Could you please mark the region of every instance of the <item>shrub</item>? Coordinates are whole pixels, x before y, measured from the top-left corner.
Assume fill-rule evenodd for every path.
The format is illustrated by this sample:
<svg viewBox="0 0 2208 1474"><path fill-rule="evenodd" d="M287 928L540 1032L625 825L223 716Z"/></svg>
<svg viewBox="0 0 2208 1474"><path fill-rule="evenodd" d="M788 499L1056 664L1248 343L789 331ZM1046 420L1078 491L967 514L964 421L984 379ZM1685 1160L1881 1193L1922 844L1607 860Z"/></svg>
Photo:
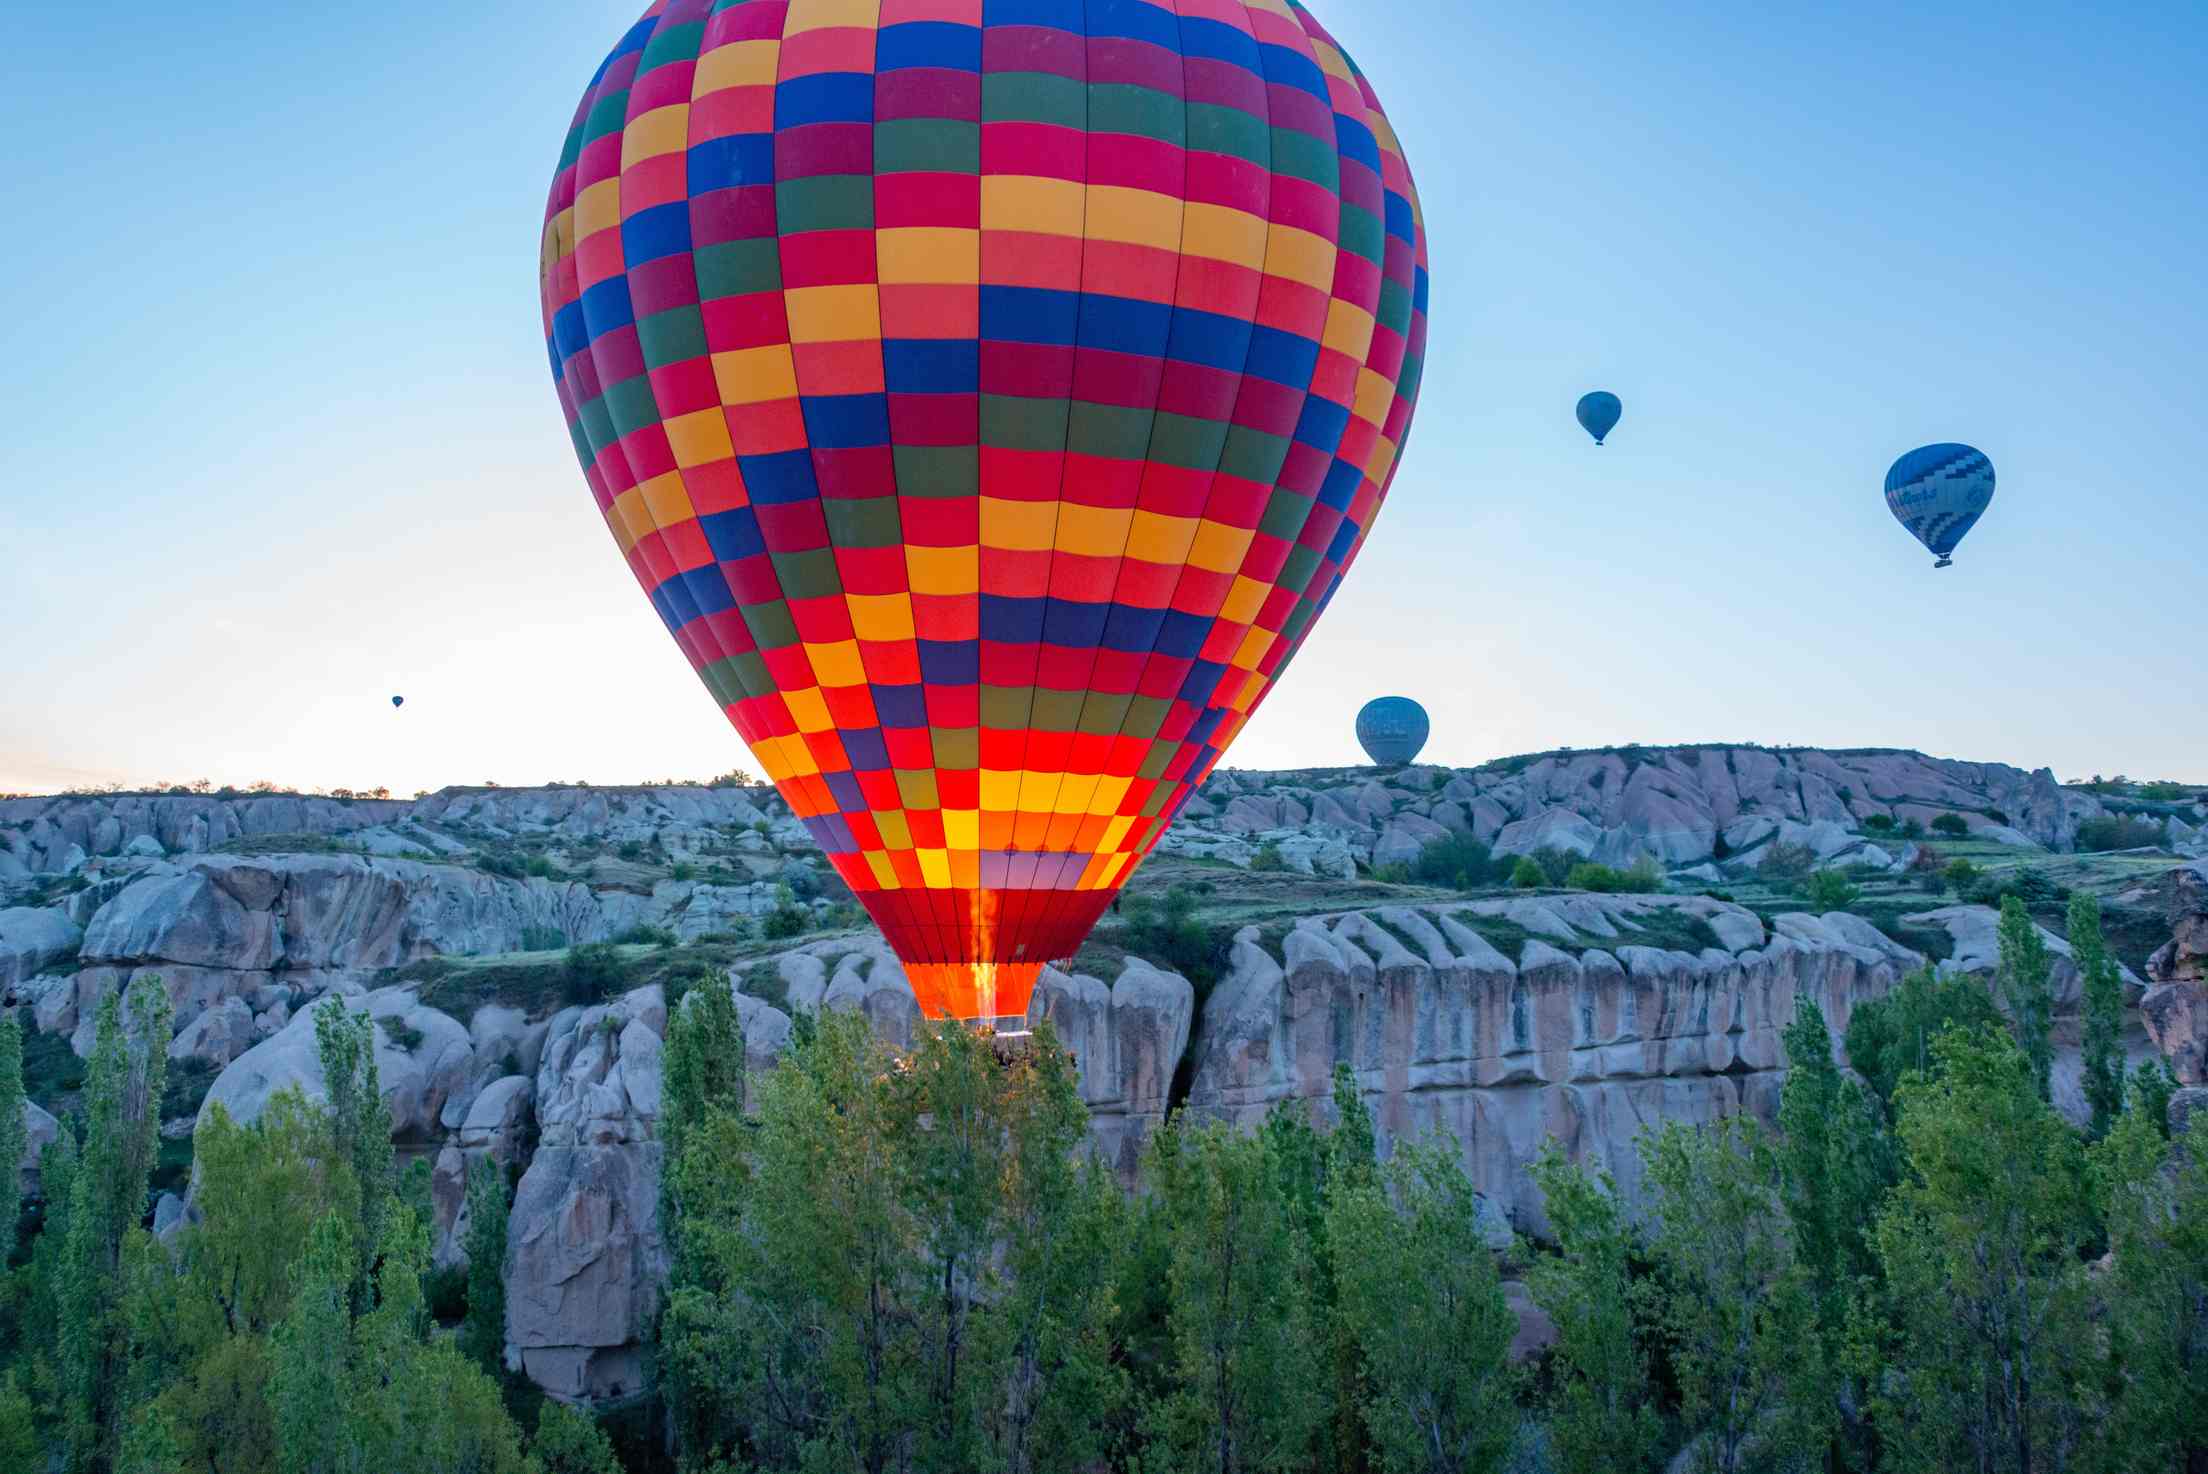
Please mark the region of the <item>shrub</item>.
<svg viewBox="0 0 2208 1474"><path fill-rule="evenodd" d="M1543 873L1547 884L1551 886L1563 886L1572 868L1578 861L1578 857L1569 852L1550 847L1544 847L1534 853L1532 857Z"/></svg>
<svg viewBox="0 0 2208 1474"><path fill-rule="evenodd" d="M640 923L615 937L615 945L642 945L666 948L679 945L679 938L671 929Z"/></svg>
<svg viewBox="0 0 2208 1474"><path fill-rule="evenodd" d="M568 952L562 975L562 1002L568 1006L590 1006L601 1002L623 989L631 977L631 967L615 945L608 943L591 943L573 947Z"/></svg>
<svg viewBox="0 0 2208 1474"><path fill-rule="evenodd" d="M1861 897L1861 889L1841 872L1830 868L1815 870L1808 878L1805 888L1805 894L1810 904L1820 911L1844 911Z"/></svg>
<svg viewBox="0 0 2208 1474"><path fill-rule="evenodd" d="M2181 784L2163 781L2146 783L2139 789L2139 797L2148 801L2161 802L2177 802L2182 801L2189 796L2187 789Z"/></svg>
<svg viewBox="0 0 2208 1474"><path fill-rule="evenodd" d="M1500 867L1487 846L1467 837L1454 835L1426 845L1411 868L1413 877L1422 883L1466 890L1494 883Z"/></svg>
<svg viewBox="0 0 2208 1474"><path fill-rule="evenodd" d="M1757 865L1757 873L1763 880L1776 886L1789 887L1806 880L1816 865L1816 853L1809 846L1774 840L1766 849Z"/></svg>
<svg viewBox="0 0 2208 1474"><path fill-rule="evenodd" d="M1860 826L1864 832L1877 835L1891 835L1897 830L1897 824L1893 817L1885 814L1873 814L1865 818Z"/></svg>
<svg viewBox="0 0 2208 1474"><path fill-rule="evenodd" d="M1392 862L1385 865L1374 867L1369 877L1376 883L1392 885L1409 885L1412 881L1412 873L1409 865L1402 862Z"/></svg>
<svg viewBox="0 0 2208 1474"><path fill-rule="evenodd" d="M540 855L530 855L523 863L524 874L529 877L550 879L555 877L555 868L547 857Z"/></svg>
<svg viewBox="0 0 2208 1474"><path fill-rule="evenodd" d="M803 934L810 925L810 914L796 903L796 897L791 885L786 882L777 886L777 905L761 921L761 934L767 940L786 940Z"/></svg>
<svg viewBox="0 0 2208 1474"><path fill-rule="evenodd" d="M1226 971L1231 948L1232 931L1207 925L1196 916L1197 893L1179 884L1169 890L1161 903L1148 895L1129 899L1125 907L1128 950L1160 960L1189 980L1195 989L1199 1006Z"/></svg>
<svg viewBox="0 0 2208 1474"><path fill-rule="evenodd" d="M618 845L616 852L623 861L640 862L646 857L646 847L641 841L629 840Z"/></svg>
<svg viewBox="0 0 2208 1474"><path fill-rule="evenodd" d="M1277 842L1268 841L1260 846L1247 867L1250 871L1260 873L1276 873L1285 871L1288 867Z"/></svg>
<svg viewBox="0 0 2208 1474"><path fill-rule="evenodd" d="M1518 860L1510 875L1509 884L1516 889L1531 889L1543 887L1549 882L1540 864L1528 855Z"/></svg>
<svg viewBox="0 0 2208 1474"><path fill-rule="evenodd" d="M1620 870L1610 866L1591 862L1578 863L1566 875L1566 887L1601 893L1651 893L1661 887L1661 873L1653 860L1645 856L1629 870Z"/></svg>
<svg viewBox="0 0 2208 1474"><path fill-rule="evenodd" d="M671 878L677 882L687 882L695 879L697 872L696 864L684 861L675 863L671 868Z"/></svg>
<svg viewBox="0 0 2208 1474"><path fill-rule="evenodd" d="M2079 825L2076 841L2077 851L2091 853L2149 847L2161 844L2166 836L2162 824L2130 816L2106 815L2085 820Z"/></svg>
<svg viewBox="0 0 2208 1474"><path fill-rule="evenodd" d="M1970 833L1967 820L1960 814L1948 812L1937 816L1930 822L1932 831L1941 835L1952 838L1964 838Z"/></svg>
<svg viewBox="0 0 2208 1474"><path fill-rule="evenodd" d="M394 1015L377 1020L392 1046L410 1055L420 1048L426 1037L422 1030L407 1023L401 1016Z"/></svg>
<svg viewBox="0 0 2208 1474"><path fill-rule="evenodd" d="M564 949L568 944L568 939L560 929L552 927L528 926L523 929L521 936L521 950L527 952L550 951Z"/></svg>

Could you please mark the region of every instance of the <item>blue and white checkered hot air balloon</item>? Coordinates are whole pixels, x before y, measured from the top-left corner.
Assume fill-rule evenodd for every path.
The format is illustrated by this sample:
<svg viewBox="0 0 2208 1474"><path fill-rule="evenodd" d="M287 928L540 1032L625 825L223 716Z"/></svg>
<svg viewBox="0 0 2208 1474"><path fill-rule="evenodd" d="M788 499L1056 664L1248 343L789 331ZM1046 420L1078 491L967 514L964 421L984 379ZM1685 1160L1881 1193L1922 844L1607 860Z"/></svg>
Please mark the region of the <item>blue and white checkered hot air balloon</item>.
<svg viewBox="0 0 2208 1474"><path fill-rule="evenodd" d="M1995 470L1988 456L1965 444L1944 443L1921 447L1902 456L1891 467L1885 481L1885 497L1893 516L1937 558L1936 568L1950 567L1954 550L1987 509L1995 491Z"/></svg>

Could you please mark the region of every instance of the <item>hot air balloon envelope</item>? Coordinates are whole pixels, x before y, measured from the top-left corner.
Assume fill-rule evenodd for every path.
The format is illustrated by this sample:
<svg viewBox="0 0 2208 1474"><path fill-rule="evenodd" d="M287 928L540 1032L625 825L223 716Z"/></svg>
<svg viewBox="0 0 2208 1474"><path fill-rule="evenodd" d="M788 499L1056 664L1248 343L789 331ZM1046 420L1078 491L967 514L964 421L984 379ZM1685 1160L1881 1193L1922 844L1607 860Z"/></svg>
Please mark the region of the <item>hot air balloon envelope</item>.
<svg viewBox="0 0 2208 1474"><path fill-rule="evenodd" d="M1430 719L1421 704L1406 697L1388 696L1369 701L1359 712L1356 719L1356 736L1375 765L1390 767L1406 765L1414 760L1430 735Z"/></svg>
<svg viewBox="0 0 2208 1474"><path fill-rule="evenodd" d="M391 703L394 708L404 707L404 696L395 695L391 697Z"/></svg>
<svg viewBox="0 0 2208 1474"><path fill-rule="evenodd" d="M1019 1018L1043 963L1068 958L1276 683L1358 554L1399 461L1417 393L1426 338L1425 236L1409 170L1372 89L1303 6L943 0L660 0L616 44L588 86L557 167L541 243L542 325L560 400L593 497L650 603L780 792L887 937L930 1017Z"/></svg>
<svg viewBox="0 0 2208 1474"><path fill-rule="evenodd" d="M1583 396L1578 402L1575 413L1579 423L1594 439L1598 446L1603 445L1622 417L1622 403L1617 396L1605 391L1596 391Z"/></svg>
<svg viewBox="0 0 2208 1474"><path fill-rule="evenodd" d="M1949 567L1956 547L1987 510L1995 490L1995 472L1989 457L1969 446L1950 442L1921 447L1900 457L1887 472L1885 498L1892 515L1937 558L1936 568Z"/></svg>

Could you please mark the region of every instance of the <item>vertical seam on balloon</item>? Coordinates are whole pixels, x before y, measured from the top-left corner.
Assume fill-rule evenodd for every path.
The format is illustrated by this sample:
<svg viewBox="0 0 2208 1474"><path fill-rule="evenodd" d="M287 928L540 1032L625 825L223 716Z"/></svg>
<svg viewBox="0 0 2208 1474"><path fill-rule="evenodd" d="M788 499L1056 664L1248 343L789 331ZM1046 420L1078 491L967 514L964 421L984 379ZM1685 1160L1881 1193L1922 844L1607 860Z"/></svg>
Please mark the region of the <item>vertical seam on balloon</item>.
<svg viewBox="0 0 2208 1474"><path fill-rule="evenodd" d="M1264 43L1257 38L1258 27L1253 17L1250 22L1250 35L1258 56L1259 69L1258 76L1265 89L1267 102L1265 118L1268 153L1268 187L1267 210L1268 245L1264 260L1268 265L1273 259L1270 238L1273 220L1275 198L1270 181L1278 172L1269 166L1273 161L1273 128L1270 108L1272 80L1264 62ZM1122 885L1141 862L1149 854L1170 824L1172 815L1161 805L1158 821L1138 845L1135 860L1122 871L1118 879ZM1247 386L1250 362L1254 359L1258 328L1264 326L1260 317L1264 303L1263 277L1271 275L1260 264L1261 278L1258 305L1253 311L1252 331L1249 344L1246 349L1243 373L1243 388ZM1206 510L1208 511L1217 491L1225 456L1226 444L1223 440L1221 452L1221 465L1214 470L1211 483L1206 492ZM1187 579L1187 568L1185 563L1165 607L1167 615L1171 614ZM1285 467L1286 455L1293 453L1294 427L1288 431L1289 450L1284 453L1282 466L1274 471L1268 497L1279 490L1279 475ZM1229 577L1227 592L1213 609L1210 617L1215 627L1226 597L1231 596L1234 581L1241 576L1239 570ZM1146 657L1142 675L1147 675L1150 663L1157 658L1158 643L1164 631L1164 621L1161 622L1158 633L1153 639L1152 649ZM1196 785L1192 782L1186 788L1179 802L1171 806L1173 813L1177 812L1196 791ZM1298 419L1300 424L1301 404L1308 403L1312 386L1307 382L1300 392ZM1132 716L1133 706L1130 702L1129 711L1122 721L1121 734L1125 734L1127 718ZM1233 409L1231 411L1227 438L1231 439L1234 430ZM1323 352L1325 323L1320 324L1320 347ZM1257 527L1261 528L1266 509L1260 508ZM1245 17L1250 15L1248 0L1242 0ZM1185 745L1186 738L1173 741L1175 749ZM1238 389L1235 410L1239 410L1242 390ZM1337 225L1335 248L1339 253L1339 229ZM1151 741L1155 744L1166 739L1154 735ZM1176 696L1165 699L1169 702L1180 699ZM1142 676L1138 675L1138 690ZM1244 561L1248 561L1246 549ZM1253 546L1255 540L1253 528Z"/></svg>
<svg viewBox="0 0 2208 1474"><path fill-rule="evenodd" d="M706 660L707 669L717 665L727 666L733 676L735 672L728 653L702 612L692 623L695 631L689 638L700 646L701 655L708 649L718 653L718 658ZM666 407L659 401L656 385L652 381L650 368L647 363L645 375L647 390L651 395L654 408L663 435L667 417ZM697 515L695 505L691 500L690 488L685 469L677 463L672 473L682 488L685 501L692 508L692 519L700 522L699 536L703 537L702 520ZM642 55L648 52L651 40L656 40L660 32L669 22L669 12L663 7L654 28L652 37L648 39L644 51L640 51L640 78ZM686 113L685 124L684 187L683 196L685 208L687 214L689 194L687 148L689 140L689 121ZM634 79L633 78L630 99L624 110L624 136L628 124L634 122L637 115L635 111ZM694 255L686 252L683 259L695 291L696 279ZM718 701L720 696L711 679L707 677L706 670L697 671L702 682ZM624 253L623 275L626 281L630 268ZM723 578L723 586L727 586L716 561L714 569L715 578ZM685 106L695 106L695 83L693 79L690 103ZM723 717L733 723L728 712L724 706ZM701 323L702 325L702 294L699 294ZM693 58L692 63L694 74L697 58ZM703 48L701 25L700 55ZM736 684L743 685L739 677ZM693 239L692 253L696 247ZM653 520L657 529L656 515ZM634 315L632 293L632 316ZM678 569L677 578L682 576Z"/></svg>
<svg viewBox="0 0 2208 1474"><path fill-rule="evenodd" d="M1157 447L1158 421L1166 379L1171 372L1174 329L1180 314L1179 297L1180 281L1187 248L1189 126L1185 34L1176 0L1171 12L1180 42L1175 59L1180 69L1182 179L1180 189L1180 225L1174 264L1174 282L1168 302L1165 340L1161 354L1145 444L1144 473L1138 477L1135 497L1121 551L1114 563L1112 588L1101 606L1107 631L1142 501L1142 487ZM1100 633L1080 689L1083 701L1075 714L1071 740L1081 737L1081 719L1087 712L1103 644ZM1051 811L1045 822L1045 835L1057 816L1055 807L1069 772L1061 770L1051 793ZM1058 863L1060 880L1073 852L1070 846Z"/></svg>
<svg viewBox="0 0 2208 1474"><path fill-rule="evenodd" d="M1198 774L1197 765L1192 758L1180 797L1172 803L1161 807L1155 823L1142 843L1136 863L1138 864L1152 852L1188 800L1196 791L1201 777L1209 774ZM1323 99L1330 118L1338 120L1343 116L1334 105L1332 83L1323 65L1319 63L1315 48L1318 38L1312 34L1310 16L1298 6L1293 6L1296 25L1293 30L1303 44L1303 54L1326 81L1326 95ZM1331 145L1336 155L1336 184L1335 193L1338 209L1335 246L1335 278L1338 283L1340 258L1344 249L1341 242L1342 229L1339 220L1339 211L1349 206L1341 165L1343 161L1340 149L1338 125ZM1336 286L1328 287L1328 303L1326 321L1322 324L1319 359L1314 363L1312 383L1305 388L1304 401L1308 404L1326 353L1325 334L1332 321L1333 305L1336 301L1347 300L1338 296ZM1324 492L1324 479L1322 474L1319 487L1314 491L1309 508L1295 534L1287 540L1293 557L1293 549L1299 544L1303 529L1309 526L1311 517L1319 510ZM1226 676L1206 700L1198 718L1199 722L1213 711L1227 711L1233 708L1221 702L1220 695L1231 676ZM1248 711L1243 714L1243 725L1270 693L1273 683L1269 681L1253 700ZM1223 752L1223 746L1214 743L1208 738L1189 749L1189 739L1183 738L1180 747L1199 752L1203 745L1211 745L1218 749L1214 755L1213 764ZM1253 617L1245 626L1245 639L1249 630L1258 628L1257 617ZM1346 60L1346 55L1329 40L1328 45ZM1352 385L1352 403L1345 407L1354 414L1354 385ZM1242 669L1229 661L1228 668L1229 673ZM1293 607L1283 621L1283 630L1294 612ZM1237 684L1237 697L1240 684L1247 684L1247 674ZM1369 340L1365 358L1369 361L1371 346ZM1330 456L1328 464L1332 465L1336 457ZM1299 607L1304 596L1298 594Z"/></svg>
<svg viewBox="0 0 2208 1474"><path fill-rule="evenodd" d="M1290 620L1308 603L1313 611L1300 636L1295 637L1265 685L1252 700L1250 706L1242 715L1241 724L1245 727L1274 691L1315 628L1319 617L1339 587L1363 546L1385 503L1387 487L1382 487L1367 524L1359 529L1339 565L1329 578L1327 587L1314 599L1307 593L1298 596L1297 607L1286 618ZM1417 223L1414 211L1414 237L1411 243L1413 257L1411 273L1412 316L1405 326L1406 359L1417 314L1415 294L1419 259L1423 256L1422 225ZM1378 172L1382 193L1382 227L1381 296L1385 295L1386 277L1385 268L1387 235L1385 218L1386 196L1384 158L1383 167ZM1361 77L1347 51L1328 36L1328 43L1351 71L1353 80ZM1368 118L1379 111L1361 85L1358 89L1360 104ZM1376 306L1376 329L1366 351L1364 368L1368 371L1379 343ZM1399 446L1397 457L1389 472L1389 482L1392 486L1394 469L1401 461ZM1350 465L1337 451L1333 464ZM1378 430L1384 435L1387 415L1384 411ZM1355 467L1361 482L1366 479L1364 467ZM1409 169L1407 157L1404 161L1406 183L1409 188ZM1310 25L1317 25L1316 19L1303 12ZM1399 394L1400 370L1394 387ZM1404 438L1407 443L1409 423L1407 419ZM1374 131L1376 143L1378 135L1367 122L1368 131ZM1392 394L1388 408L1392 410L1394 399ZM1393 136L1392 124L1388 131ZM1350 413L1355 412L1353 402ZM1323 36L1325 28L1319 27Z"/></svg>
<svg viewBox="0 0 2208 1474"><path fill-rule="evenodd" d="M1028 756L1034 730L1036 700L1049 605L1051 577L1055 567L1056 538L1065 495L1071 435L1080 384L1081 325L1086 297L1086 255L1090 198L1093 188L1091 162L1094 81L1091 66L1088 0L1081 0L1082 20L1081 34L1083 125L1082 232L1078 246L1074 287L1074 315L1058 497L1052 502L1051 537L1028 685L1029 702L1022 730L1020 762L1014 772L1016 778L1007 855L1017 852ZM1014 909L999 935L1008 940L1025 930L1036 891L1034 886L1015 887L1008 869L1006 890Z"/></svg>
<svg viewBox="0 0 2208 1474"><path fill-rule="evenodd" d="M1245 348L1244 366L1238 375L1235 402L1229 405L1226 427L1220 439L1220 449L1205 490L1204 502L1198 513L1199 537L1202 522L1210 510L1217 490L1227 449L1234 432L1234 417L1249 376L1249 364L1253 358L1264 294L1264 261L1270 259L1270 249L1260 261L1258 289L1251 311L1251 330ZM1136 673L1136 683L1118 729L1111 739L1114 745L1126 735L1128 722L1134 710L1134 698L1139 696L1142 680L1156 654L1167 621L1174 611L1174 604L1187 577L1187 564L1185 560L1162 609L1159 625ZM1266 98L1266 110L1263 118L1267 148L1266 177L1266 225L1270 233L1273 198L1272 187L1272 136L1269 92L1264 73L1262 50L1255 37L1255 27L1253 22L1249 32L1254 50L1258 50L1258 69L1255 73ZM1183 29L1184 135L1187 131L1186 64L1185 30ZM1131 876L1132 866L1118 878L1121 885ZM1183 20L1176 2L1176 22ZM1242 9L1246 19L1249 13L1246 0ZM1184 193L1187 173L1184 159Z"/></svg>

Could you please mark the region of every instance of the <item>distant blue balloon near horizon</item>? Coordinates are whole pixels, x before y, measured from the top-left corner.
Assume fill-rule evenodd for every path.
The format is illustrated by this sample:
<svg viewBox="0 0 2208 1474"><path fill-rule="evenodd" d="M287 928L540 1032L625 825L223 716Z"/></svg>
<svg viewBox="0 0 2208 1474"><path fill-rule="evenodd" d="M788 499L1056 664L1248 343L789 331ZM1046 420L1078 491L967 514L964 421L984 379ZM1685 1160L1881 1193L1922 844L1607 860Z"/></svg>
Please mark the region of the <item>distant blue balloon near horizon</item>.
<svg viewBox="0 0 2208 1474"><path fill-rule="evenodd" d="M1889 470L1885 482L1885 498L1892 515L1937 558L1935 568L1949 567L1956 547L1985 513L1993 497L1997 478L1989 457L1972 447L1952 442L1923 446L1900 457Z"/></svg>
<svg viewBox="0 0 2208 1474"><path fill-rule="evenodd" d="M404 701L403 696L395 695L391 698L391 703L394 708L403 707Z"/></svg>
<svg viewBox="0 0 2208 1474"><path fill-rule="evenodd" d="M1430 723L1427 713L1419 703L1406 697L1388 696L1369 701L1357 715L1355 726L1357 738L1372 761L1378 766L1393 767L1407 765L1415 759L1430 735Z"/></svg>
<svg viewBox="0 0 2208 1474"><path fill-rule="evenodd" d="M1579 423L1594 439L1599 448L1622 418L1622 403L1617 396L1606 391L1596 391L1587 394L1578 401L1575 413Z"/></svg>

